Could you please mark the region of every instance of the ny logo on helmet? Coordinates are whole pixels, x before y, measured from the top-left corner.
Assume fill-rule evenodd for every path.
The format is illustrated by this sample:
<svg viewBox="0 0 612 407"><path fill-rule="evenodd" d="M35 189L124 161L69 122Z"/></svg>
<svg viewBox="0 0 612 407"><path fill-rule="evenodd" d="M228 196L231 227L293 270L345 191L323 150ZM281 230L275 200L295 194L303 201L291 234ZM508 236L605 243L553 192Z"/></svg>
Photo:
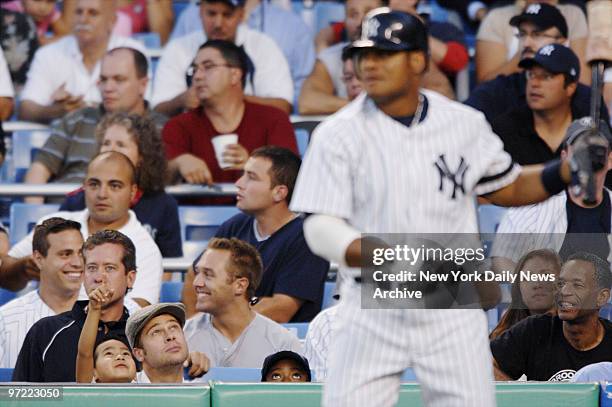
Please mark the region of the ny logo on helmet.
<svg viewBox="0 0 612 407"><path fill-rule="evenodd" d="M378 36L378 30L380 26L380 22L376 19L372 18L366 21L367 26L365 30L362 31L366 34L366 39L372 38Z"/></svg>
<svg viewBox="0 0 612 407"><path fill-rule="evenodd" d="M465 195L464 181L466 172L469 166L465 162L465 158L460 157L459 165L456 171L452 172L447 165L444 154L441 154L434 164L438 171L440 176L439 191L441 192L445 192L445 184L452 184L452 193L450 197L452 200L456 199L457 191L458 190Z"/></svg>

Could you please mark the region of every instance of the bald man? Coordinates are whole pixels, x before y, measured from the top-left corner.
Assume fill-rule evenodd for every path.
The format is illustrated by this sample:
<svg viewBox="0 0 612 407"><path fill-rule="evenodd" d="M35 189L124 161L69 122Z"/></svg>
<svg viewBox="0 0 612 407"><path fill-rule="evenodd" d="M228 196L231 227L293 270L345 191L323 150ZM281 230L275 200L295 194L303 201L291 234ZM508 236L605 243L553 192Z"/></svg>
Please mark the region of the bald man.
<svg viewBox="0 0 612 407"><path fill-rule="evenodd" d="M136 248L136 279L132 290L126 297L125 306L132 312L140 307L158 302L162 273L162 257L158 248L154 241L129 208L137 189L135 182L135 168L126 156L117 152L106 152L96 156L89 165L84 183L85 199L87 209L75 212L59 212L43 217L38 223L50 217L59 217L79 222L84 240L90 235L98 231L107 229L120 231L131 239ZM32 252L32 232L9 250L10 259L3 261L1 272L20 274L15 270L5 270L4 267L25 267ZM88 299L82 289L80 299Z"/></svg>
<svg viewBox="0 0 612 407"><path fill-rule="evenodd" d="M70 112L88 105L98 105L101 101L101 96L96 86L100 73L100 61L107 51L117 47L130 47L145 52L144 47L136 41L129 38L118 37L111 34L116 18L116 0L78 0L76 8L72 35L67 36L58 41L41 48L36 52L30 68L25 86L21 95L20 118L24 120L47 123Z"/></svg>

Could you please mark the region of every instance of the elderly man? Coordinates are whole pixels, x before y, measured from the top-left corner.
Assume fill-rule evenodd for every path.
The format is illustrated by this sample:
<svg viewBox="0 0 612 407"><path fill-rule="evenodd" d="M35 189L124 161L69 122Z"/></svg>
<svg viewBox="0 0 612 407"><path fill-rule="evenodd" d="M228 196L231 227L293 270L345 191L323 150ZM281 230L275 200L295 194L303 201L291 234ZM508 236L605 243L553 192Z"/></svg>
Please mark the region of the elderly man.
<svg viewBox="0 0 612 407"><path fill-rule="evenodd" d="M100 61L107 51L120 46L132 47L144 52L144 48L137 41L127 38L117 37L111 34L116 18L116 0L78 0L73 30L73 34L38 50L28 73L28 79L21 95L20 119L46 123L87 105L98 104L101 100L96 84L100 74Z"/></svg>

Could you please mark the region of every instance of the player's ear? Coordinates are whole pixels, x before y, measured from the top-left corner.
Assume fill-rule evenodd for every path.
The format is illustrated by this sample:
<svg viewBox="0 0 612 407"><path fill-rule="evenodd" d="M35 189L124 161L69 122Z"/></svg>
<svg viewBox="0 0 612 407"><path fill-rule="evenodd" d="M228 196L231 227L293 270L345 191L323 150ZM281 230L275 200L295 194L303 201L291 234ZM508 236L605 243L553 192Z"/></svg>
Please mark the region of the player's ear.
<svg viewBox="0 0 612 407"><path fill-rule="evenodd" d="M599 291L597 298L597 307L600 308L602 307L609 302L610 298L610 289L604 288Z"/></svg>
<svg viewBox="0 0 612 407"><path fill-rule="evenodd" d="M409 63L411 67L412 72L418 75L424 74L427 69L428 59L427 55L423 52L408 52L409 59Z"/></svg>
<svg viewBox="0 0 612 407"><path fill-rule="evenodd" d="M275 202L281 202L286 199L286 198L288 194L288 190L287 186L283 185L278 185L274 187L273 192L273 198Z"/></svg>

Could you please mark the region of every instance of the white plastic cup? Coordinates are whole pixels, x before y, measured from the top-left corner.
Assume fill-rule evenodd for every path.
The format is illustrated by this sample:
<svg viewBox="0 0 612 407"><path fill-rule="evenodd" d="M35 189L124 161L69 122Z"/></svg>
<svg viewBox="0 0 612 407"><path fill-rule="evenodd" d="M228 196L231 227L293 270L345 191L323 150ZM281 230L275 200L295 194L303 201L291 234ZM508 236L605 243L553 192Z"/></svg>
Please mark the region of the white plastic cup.
<svg viewBox="0 0 612 407"><path fill-rule="evenodd" d="M212 142L214 147L216 158L219 164L220 168L224 169L232 166L234 164L223 159L223 153L228 145L233 144L237 144L238 140L238 134L224 134L212 138Z"/></svg>

